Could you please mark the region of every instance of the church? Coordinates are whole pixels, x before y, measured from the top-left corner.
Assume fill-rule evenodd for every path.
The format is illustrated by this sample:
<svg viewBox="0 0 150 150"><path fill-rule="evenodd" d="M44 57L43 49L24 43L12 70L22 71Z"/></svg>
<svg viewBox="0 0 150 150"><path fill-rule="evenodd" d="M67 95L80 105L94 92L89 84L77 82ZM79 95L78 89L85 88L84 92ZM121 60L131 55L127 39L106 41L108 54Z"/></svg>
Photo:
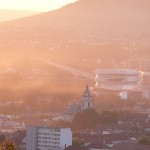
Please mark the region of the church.
<svg viewBox="0 0 150 150"><path fill-rule="evenodd" d="M69 122L71 122L74 116L77 112L82 111L86 109L93 108L93 101L91 92L90 92L88 87L86 84L86 87L83 93L81 98L81 102L79 103L74 103L68 106L67 107L66 112L61 115L54 118L52 119L55 120L63 120Z"/></svg>
<svg viewBox="0 0 150 150"><path fill-rule="evenodd" d="M83 93L82 98L81 105L80 109L82 110L86 109L91 108L93 107L92 100L92 96L88 88L88 86L86 86L86 88L84 92Z"/></svg>

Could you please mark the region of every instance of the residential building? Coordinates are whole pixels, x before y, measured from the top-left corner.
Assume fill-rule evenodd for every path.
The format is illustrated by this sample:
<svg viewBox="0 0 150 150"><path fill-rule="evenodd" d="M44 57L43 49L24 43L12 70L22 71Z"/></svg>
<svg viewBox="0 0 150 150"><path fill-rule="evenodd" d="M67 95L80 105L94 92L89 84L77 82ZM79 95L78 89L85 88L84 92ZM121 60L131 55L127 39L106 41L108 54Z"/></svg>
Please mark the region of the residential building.
<svg viewBox="0 0 150 150"><path fill-rule="evenodd" d="M58 120L62 120L66 122L72 122L73 118L73 115L68 113L64 113L64 114L59 115L53 118L53 120L58 121Z"/></svg>
<svg viewBox="0 0 150 150"><path fill-rule="evenodd" d="M143 98L148 99L150 99L150 72L141 72L141 78L140 82L141 88L143 92Z"/></svg>
<svg viewBox="0 0 150 150"><path fill-rule="evenodd" d="M141 88L143 92L143 98L146 99L150 99L150 59L142 59L144 60L140 60L139 63L139 69L141 74L141 78L140 82Z"/></svg>
<svg viewBox="0 0 150 150"><path fill-rule="evenodd" d="M15 134L14 132L12 136L12 140L17 146L18 150L26 150L26 131L24 130L20 130L16 131Z"/></svg>
<svg viewBox="0 0 150 150"><path fill-rule="evenodd" d="M43 127L39 127L29 126L31 127L27 127L27 137L26 150L62 150L71 145L72 145L72 132L70 128L57 128Z"/></svg>
<svg viewBox="0 0 150 150"><path fill-rule="evenodd" d="M116 145L111 149L114 150L150 150L150 145L142 145L134 143L121 143Z"/></svg>
<svg viewBox="0 0 150 150"><path fill-rule="evenodd" d="M89 150L87 147L83 146L70 146L66 148L64 149L66 150Z"/></svg>

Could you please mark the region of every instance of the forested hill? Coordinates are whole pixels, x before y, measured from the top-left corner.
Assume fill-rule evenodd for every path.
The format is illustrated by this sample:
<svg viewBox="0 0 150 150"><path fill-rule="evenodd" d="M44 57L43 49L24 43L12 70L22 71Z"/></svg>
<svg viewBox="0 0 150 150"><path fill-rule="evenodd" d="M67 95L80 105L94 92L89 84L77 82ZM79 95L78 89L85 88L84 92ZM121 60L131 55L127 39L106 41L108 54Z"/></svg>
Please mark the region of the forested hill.
<svg viewBox="0 0 150 150"><path fill-rule="evenodd" d="M10 22L8 24L13 25L19 27L23 26L24 27L40 27L43 32L42 27L46 27L54 29L75 30L87 30L106 31L114 33L118 32L122 33L131 32L135 33L139 32L140 33L145 31L150 31L149 27L150 25L150 16L149 18L150 10L150 1L148 0L125 0L127 1L119 0L80 0L76 2L63 7L57 10L48 12L33 16L20 19Z"/></svg>
<svg viewBox="0 0 150 150"><path fill-rule="evenodd" d="M8 21L20 18L29 16L37 14L41 13L39 12L30 11L26 11L24 10L25 11L18 10L14 10L0 9L0 22Z"/></svg>

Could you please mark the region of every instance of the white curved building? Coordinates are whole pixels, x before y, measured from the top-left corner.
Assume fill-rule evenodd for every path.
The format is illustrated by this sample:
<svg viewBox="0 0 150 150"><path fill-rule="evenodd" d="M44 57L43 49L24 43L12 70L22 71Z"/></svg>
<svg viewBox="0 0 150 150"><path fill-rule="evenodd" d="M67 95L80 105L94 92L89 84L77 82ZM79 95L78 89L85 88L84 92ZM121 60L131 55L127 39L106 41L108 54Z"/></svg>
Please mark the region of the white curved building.
<svg viewBox="0 0 150 150"><path fill-rule="evenodd" d="M114 90L118 91L127 90L135 90L139 88L139 72L135 70L125 69L96 69L95 74L96 72L96 76L95 80L96 82L96 87L101 89L108 90Z"/></svg>

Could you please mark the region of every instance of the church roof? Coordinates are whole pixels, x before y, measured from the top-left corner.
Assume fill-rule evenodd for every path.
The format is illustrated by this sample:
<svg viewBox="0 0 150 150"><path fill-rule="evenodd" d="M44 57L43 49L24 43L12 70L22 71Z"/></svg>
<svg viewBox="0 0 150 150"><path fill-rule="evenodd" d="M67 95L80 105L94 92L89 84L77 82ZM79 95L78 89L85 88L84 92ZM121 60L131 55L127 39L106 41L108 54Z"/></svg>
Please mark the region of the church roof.
<svg viewBox="0 0 150 150"><path fill-rule="evenodd" d="M74 103L70 105L68 105L67 110L67 112L65 113L73 114L77 113L80 109L80 104Z"/></svg>

